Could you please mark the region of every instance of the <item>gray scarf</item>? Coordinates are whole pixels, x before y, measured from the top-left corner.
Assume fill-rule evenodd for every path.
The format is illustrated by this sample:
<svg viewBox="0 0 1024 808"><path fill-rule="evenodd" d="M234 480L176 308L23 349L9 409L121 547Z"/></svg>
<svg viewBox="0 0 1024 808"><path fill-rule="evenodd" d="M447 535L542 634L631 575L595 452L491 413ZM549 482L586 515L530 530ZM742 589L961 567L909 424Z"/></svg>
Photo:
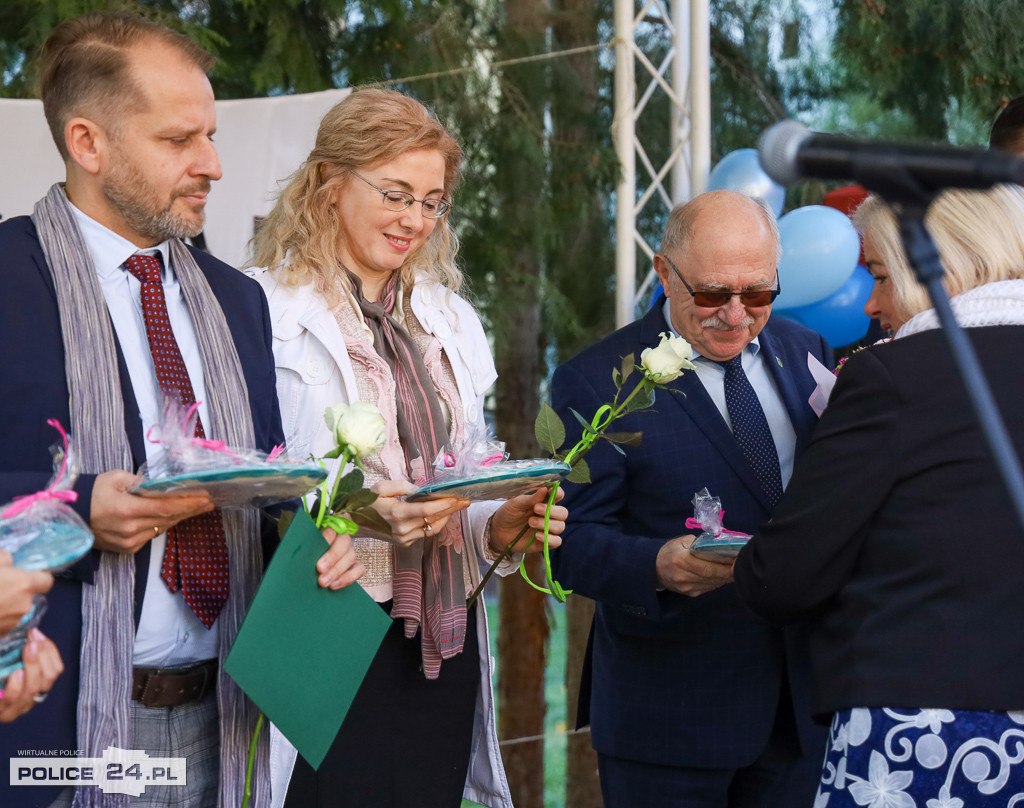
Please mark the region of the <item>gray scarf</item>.
<svg viewBox="0 0 1024 808"><path fill-rule="evenodd" d="M113 329L91 257L61 184L55 184L35 207L32 218L55 285L62 330L73 436L82 473L96 474L115 469L132 470ZM133 612L135 564L132 555L103 552L93 585L83 584L80 688L77 721L78 746L88 758L102 757L107 746L131 749L128 734L134 636ZM219 674L217 690L221 732L221 783L218 806L232 808L241 804L248 747L258 712L222 667L259 582L262 566L258 516L254 509L224 511L223 516L230 566L230 597L219 617ZM254 432L243 373L225 317L196 261L180 240L171 240L169 254L198 338L210 413L209 436L236 446L254 446ZM264 731L259 743L252 806L259 808L270 804L267 737ZM128 795L105 794L96 786L76 789L74 808L129 806Z"/></svg>

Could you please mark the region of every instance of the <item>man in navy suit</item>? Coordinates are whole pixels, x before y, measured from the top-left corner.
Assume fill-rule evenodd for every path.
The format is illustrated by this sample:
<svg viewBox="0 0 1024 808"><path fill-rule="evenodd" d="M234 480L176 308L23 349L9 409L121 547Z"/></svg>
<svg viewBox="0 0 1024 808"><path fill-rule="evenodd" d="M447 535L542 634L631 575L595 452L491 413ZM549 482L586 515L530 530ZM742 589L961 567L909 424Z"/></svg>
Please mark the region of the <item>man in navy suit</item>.
<svg viewBox="0 0 1024 808"><path fill-rule="evenodd" d="M205 425L218 423L206 413L247 408L254 448L267 451L282 441L267 302L259 286L238 271L179 241L200 234L209 186L222 175L212 139L216 124L213 93L206 75L213 58L178 33L126 15L99 14L68 21L53 31L42 53L42 96L49 126L66 165L66 182L52 190L33 215L0 223L0 353L5 358L0 393L0 503L44 488L51 474L49 417L72 425L85 409L111 406L75 394L67 335L75 331L88 376L90 357L99 356L103 327L111 324L113 376L92 389L120 391L127 464L78 476L76 509L95 533L94 551L55 581L41 629L57 643L66 669L39 704L0 732L0 760L29 756L99 755L102 750L86 750L82 717L100 727L108 717L117 727L112 745L186 760L187 787L148 791L132 805L213 805L221 788L221 749L249 743L241 715L255 718L253 706L225 699L218 666L247 604L241 602L225 627L225 612L206 613L165 582L161 572L168 530L215 507L206 494L149 499L128 492L139 479L131 472L157 450L144 437L161 418L166 385L154 357L151 311L140 299L142 279L131 273L131 259L140 254L156 262L166 317ZM101 650L99 673L86 681L85 661L91 643L83 640L84 592L99 600L97 632L120 605L134 634L118 641L127 642L125 688L105 702L97 700L117 666L116 646ZM80 252L73 264L91 266L97 315L93 322L69 321L57 271L50 242L62 237ZM240 537L243 553L230 552L231 591L252 591L261 571L258 561L249 561L250 579L239 584L238 557L257 559L261 537L257 522L225 517L221 536ZM60 786L12 787L4 776L0 800L4 807L70 805L71 789ZM348 537L340 537L327 553L321 585L347 584L355 577ZM134 597L130 588L92 595L105 579L99 573L128 555L134 560ZM202 341L205 319L223 314L223 341ZM56 236L39 226L41 211L63 225ZM200 307L184 296L188 288L203 288ZM171 738L155 753L146 738ZM258 805L269 805L266 789L255 798ZM264 521L264 545L274 540Z"/></svg>
<svg viewBox="0 0 1024 808"><path fill-rule="evenodd" d="M625 356L657 345L662 332L674 332L692 344L695 368L658 392L653 409L630 414L616 424L616 431L642 431L642 444L619 453L602 440L587 457L592 483L568 486L566 501L572 514L555 560L559 583L597 601L581 690L579 724L591 723L606 808L673 806L689 808L801 808L812 804L824 745L824 732L810 724L806 664L799 636L757 622L740 603L731 584L731 565L691 555L685 520L693 515L692 499L703 487L721 499L727 529L753 533L768 517L816 420L806 400L815 386L807 368L808 352L830 367L832 354L822 337L786 320L769 319L777 290L780 243L774 216L766 206L736 192L715 190L672 210L655 267L669 299L643 317L585 350L555 371L552 387L553 405L566 424L574 424L573 409L588 418L614 395L612 372ZM765 416L760 422L777 459L774 493L734 435L722 364L736 356Z"/></svg>

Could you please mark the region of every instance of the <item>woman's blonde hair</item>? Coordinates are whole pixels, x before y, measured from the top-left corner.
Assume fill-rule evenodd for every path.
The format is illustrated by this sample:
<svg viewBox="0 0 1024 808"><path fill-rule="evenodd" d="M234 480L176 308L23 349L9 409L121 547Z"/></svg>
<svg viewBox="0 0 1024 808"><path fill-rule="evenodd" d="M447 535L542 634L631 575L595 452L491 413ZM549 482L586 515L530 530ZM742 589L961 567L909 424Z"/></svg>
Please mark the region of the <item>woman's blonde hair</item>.
<svg viewBox="0 0 1024 808"><path fill-rule="evenodd" d="M994 281L1024 278L1024 189L1015 185L1000 185L985 191L947 190L929 206L924 223L935 242L945 270L944 283L951 296ZM853 222L862 235L869 234L889 275L896 312L903 321L933 306L927 292L918 282L904 252L895 214L881 198L872 195L861 204L854 215Z"/></svg>
<svg viewBox="0 0 1024 808"><path fill-rule="evenodd" d="M275 205L251 241L252 258L248 265L272 267L281 283L294 287L313 282L333 307L348 284L336 255L341 228L332 200L338 187L351 180L350 172L385 162L413 150L439 150L445 164L444 190L446 198L451 199L459 181L462 150L437 119L422 103L393 90L367 89L354 92L327 112L320 124L314 148L281 192ZM446 216L438 219L433 231L421 248L407 258L400 270L400 282L408 289L417 273L424 272L451 290L459 290L463 277L455 262L459 242Z"/></svg>

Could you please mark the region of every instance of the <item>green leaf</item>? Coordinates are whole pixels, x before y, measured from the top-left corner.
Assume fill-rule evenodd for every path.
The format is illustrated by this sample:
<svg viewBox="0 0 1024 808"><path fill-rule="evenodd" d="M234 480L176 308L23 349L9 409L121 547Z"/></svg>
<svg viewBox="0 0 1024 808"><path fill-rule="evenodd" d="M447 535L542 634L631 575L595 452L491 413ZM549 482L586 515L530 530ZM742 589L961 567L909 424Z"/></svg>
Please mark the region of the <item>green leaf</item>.
<svg viewBox="0 0 1024 808"><path fill-rule="evenodd" d="M635 354L631 353L622 358L621 377L623 385L632 374L636 368L635 361Z"/></svg>
<svg viewBox="0 0 1024 808"><path fill-rule="evenodd" d="M655 397L655 389L646 379L642 384L643 390L629 401L625 411L630 413L646 409L654 405Z"/></svg>
<svg viewBox="0 0 1024 808"><path fill-rule="evenodd" d="M612 373L614 386L618 389L622 387L623 381L622 373L618 368L614 368Z"/></svg>
<svg viewBox="0 0 1024 808"><path fill-rule="evenodd" d="M322 458L329 459L333 459L339 457L343 450L339 447L335 447L335 448L324 454Z"/></svg>
<svg viewBox="0 0 1024 808"><path fill-rule="evenodd" d="M601 437L615 444L622 444L632 446L637 446L641 445L642 432L609 432L601 435Z"/></svg>
<svg viewBox="0 0 1024 808"><path fill-rule="evenodd" d="M379 496L376 493L365 490L359 490L349 495L346 502L344 503L343 510L350 512L364 508L373 504Z"/></svg>
<svg viewBox="0 0 1024 808"><path fill-rule="evenodd" d="M585 419L579 412L571 408L570 411L583 427L585 433L595 433L596 431L593 427L590 422Z"/></svg>
<svg viewBox="0 0 1024 808"><path fill-rule="evenodd" d="M349 514L352 519L360 526L384 535L391 536L392 534L391 526L381 515L371 508L364 508Z"/></svg>
<svg viewBox="0 0 1024 808"><path fill-rule="evenodd" d="M283 511L278 520L277 525L279 537L283 539L289 528L295 516L295 511Z"/></svg>
<svg viewBox="0 0 1024 808"><path fill-rule="evenodd" d="M363 488L364 478L363 473L358 469L353 469L336 481L335 486L331 501L330 512L339 512L348 509L343 507L348 496L354 492L358 491Z"/></svg>
<svg viewBox="0 0 1024 808"><path fill-rule="evenodd" d="M354 492L364 487L364 476L362 471L357 468L353 468L336 482L336 489L348 493Z"/></svg>
<svg viewBox="0 0 1024 808"><path fill-rule="evenodd" d="M581 458L573 466L571 470L565 479L569 482L578 483L591 483L589 467L585 460Z"/></svg>
<svg viewBox="0 0 1024 808"><path fill-rule="evenodd" d="M556 452L562 446L566 437L565 428L555 411L547 404L542 404L538 413L535 424L535 435L540 446L552 453Z"/></svg>

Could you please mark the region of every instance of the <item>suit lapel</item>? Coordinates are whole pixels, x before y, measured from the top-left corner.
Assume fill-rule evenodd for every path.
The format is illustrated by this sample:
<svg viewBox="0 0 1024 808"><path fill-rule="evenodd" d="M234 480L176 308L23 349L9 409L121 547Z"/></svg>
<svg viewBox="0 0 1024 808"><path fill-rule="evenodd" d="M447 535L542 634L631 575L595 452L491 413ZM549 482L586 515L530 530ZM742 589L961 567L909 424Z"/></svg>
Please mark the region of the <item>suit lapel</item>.
<svg viewBox="0 0 1024 808"><path fill-rule="evenodd" d="M766 510L770 510L770 505L753 471L742 452L727 424L695 372L687 371L680 377L666 386L673 392L659 394L656 406L667 412L670 407L679 407L694 424ZM645 316L641 330L641 349L658 345L660 332L670 330L659 307ZM637 363L640 355L638 350Z"/></svg>
<svg viewBox="0 0 1024 808"><path fill-rule="evenodd" d="M796 435L796 454L799 455L809 439L817 419L807 402L812 388L805 383L801 383L810 373L806 371L807 355L807 345L788 343L778 339L773 335L770 320L759 336L759 341L771 375L783 401Z"/></svg>

